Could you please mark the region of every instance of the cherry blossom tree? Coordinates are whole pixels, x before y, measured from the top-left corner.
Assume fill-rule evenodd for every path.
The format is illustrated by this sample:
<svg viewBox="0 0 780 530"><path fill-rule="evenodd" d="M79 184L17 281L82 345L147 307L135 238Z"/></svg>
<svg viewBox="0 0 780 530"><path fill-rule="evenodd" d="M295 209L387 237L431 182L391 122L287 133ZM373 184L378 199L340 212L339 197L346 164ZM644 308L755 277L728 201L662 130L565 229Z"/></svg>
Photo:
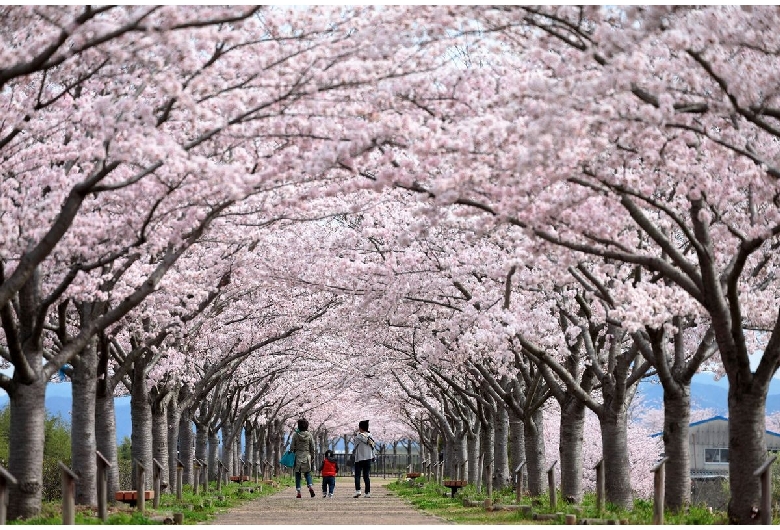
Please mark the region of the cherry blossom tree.
<svg viewBox="0 0 780 530"><path fill-rule="evenodd" d="M772 10L644 8L552 8L484 9L478 16L486 42L516 53L482 53L485 68L451 73L450 80L440 79L441 92L450 98L445 106L420 96L429 133L417 128L420 138L405 145L405 154L391 154L384 169L364 171L379 184L401 186L436 199L435 204L464 204L516 226L524 234L572 251L572 259L587 255L637 266L645 271L638 285L629 288L634 309L663 300L666 310L650 315L636 311L621 319L629 332L648 324L658 329L676 315L699 315L711 320L719 355L730 382L731 484L730 519L747 523L758 498L758 480L745 470L759 467L765 451L762 435L767 384L778 368L777 317L772 305L777 209L776 141L773 68L755 69L754 64L774 65L769 24L778 15ZM745 337L750 328L766 330L768 339L758 368L751 371Z"/></svg>

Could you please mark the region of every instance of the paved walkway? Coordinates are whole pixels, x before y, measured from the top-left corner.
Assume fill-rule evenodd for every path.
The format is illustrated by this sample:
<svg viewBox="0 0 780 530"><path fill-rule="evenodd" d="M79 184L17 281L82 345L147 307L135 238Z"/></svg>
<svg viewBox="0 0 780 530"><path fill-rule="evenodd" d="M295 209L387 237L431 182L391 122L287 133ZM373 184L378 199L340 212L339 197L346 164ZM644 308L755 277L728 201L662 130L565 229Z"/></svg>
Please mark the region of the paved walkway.
<svg viewBox="0 0 780 530"><path fill-rule="evenodd" d="M226 513L220 514L209 524L222 525L311 525L428 525L449 524L445 520L416 510L411 504L393 494L384 486L394 479L377 477L371 477L371 498L352 498L354 491L354 479L350 477L338 477L333 499L321 498L321 482L315 480L314 487L317 496L312 499L304 485L302 492L305 498L299 499L295 498L295 489L291 487L274 494L251 501Z"/></svg>

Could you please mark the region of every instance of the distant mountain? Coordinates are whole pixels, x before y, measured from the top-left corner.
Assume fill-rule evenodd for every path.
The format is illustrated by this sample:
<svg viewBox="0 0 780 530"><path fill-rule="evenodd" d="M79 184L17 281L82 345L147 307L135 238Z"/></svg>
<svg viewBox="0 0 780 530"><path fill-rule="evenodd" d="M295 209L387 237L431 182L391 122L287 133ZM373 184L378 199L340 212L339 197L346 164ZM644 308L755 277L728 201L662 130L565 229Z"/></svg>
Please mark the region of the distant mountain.
<svg viewBox="0 0 780 530"><path fill-rule="evenodd" d="M700 409L712 409L715 415L728 416L728 383L725 377L715 382L711 373L695 374L691 387L693 407ZM47 387L45 405L49 414L55 416L59 415L65 422L70 423L72 401L71 396L71 385L68 381L60 383L50 383ZM124 437L131 437L131 427L130 400L129 396L115 398L115 403L117 438L117 444L121 443ZM660 409L663 405L663 392L660 383L653 379L640 382L638 395L643 397L649 407ZM767 401L767 414L772 414L780 411L780 380L776 376L772 381ZM4 392L0 391L0 410L6 406L9 398Z"/></svg>
<svg viewBox="0 0 780 530"><path fill-rule="evenodd" d="M694 376L691 386L692 406L699 409L712 409L716 415L728 416L728 383L726 378L715 381L712 375L707 373L701 373ZM650 407L654 408L663 406L663 388L657 380L642 381L639 386L638 395L642 396ZM770 387L769 394L767 398L767 414L772 414L780 411L780 379L773 377Z"/></svg>
<svg viewBox="0 0 780 530"><path fill-rule="evenodd" d="M68 381L61 383L50 383L47 387L45 399L45 406L49 415L54 416L59 416L65 423L70 424L72 406L71 385ZM130 400L129 396L124 396L115 398L116 432L117 440L117 444L121 443L124 437L130 437L131 433L131 425ZM9 398L7 394L3 392L0 396L0 409L5 408L9 402Z"/></svg>

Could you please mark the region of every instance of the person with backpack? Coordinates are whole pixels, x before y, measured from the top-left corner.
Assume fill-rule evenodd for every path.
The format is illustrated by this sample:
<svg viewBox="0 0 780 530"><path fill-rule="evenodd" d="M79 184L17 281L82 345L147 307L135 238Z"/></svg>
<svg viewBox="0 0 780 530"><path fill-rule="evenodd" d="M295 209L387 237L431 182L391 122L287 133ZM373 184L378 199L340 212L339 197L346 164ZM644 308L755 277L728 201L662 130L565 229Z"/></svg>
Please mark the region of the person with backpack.
<svg viewBox="0 0 780 530"><path fill-rule="evenodd" d="M297 498L301 498L301 474L304 474L311 497L315 497L311 473L315 449L314 440L312 435L308 430L309 422L302 418L297 421L298 427L292 437L291 450L295 455L295 463L294 467L295 477L295 484L297 492Z"/></svg>
<svg viewBox="0 0 780 530"><path fill-rule="evenodd" d="M354 450L355 472L355 486L356 492L353 498L357 498L361 497L361 473L365 484L365 498L370 498L370 473L371 463L374 458L374 451L375 443L369 431L369 420L361 420L358 425L358 430L353 439L355 446Z"/></svg>
<svg viewBox="0 0 780 530"><path fill-rule="evenodd" d="M335 479L338 472L338 464L334 458L333 450L326 450L323 461L319 469L322 476L322 494L323 498L333 498L335 486Z"/></svg>

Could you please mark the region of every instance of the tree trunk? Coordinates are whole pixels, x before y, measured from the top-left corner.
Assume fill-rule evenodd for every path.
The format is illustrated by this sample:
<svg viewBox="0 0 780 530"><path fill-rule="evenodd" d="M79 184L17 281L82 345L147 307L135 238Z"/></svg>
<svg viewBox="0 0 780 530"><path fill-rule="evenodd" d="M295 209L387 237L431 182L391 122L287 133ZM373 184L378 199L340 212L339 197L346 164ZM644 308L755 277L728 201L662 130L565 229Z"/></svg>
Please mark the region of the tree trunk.
<svg viewBox="0 0 780 530"><path fill-rule="evenodd" d="M172 396L167 408L167 433L168 441L167 445L168 451L168 460L169 492L175 492L175 483L177 476L177 461L179 457L178 450L179 436L180 407L177 397L177 392L173 392Z"/></svg>
<svg viewBox="0 0 780 530"><path fill-rule="evenodd" d="M244 451L245 469L240 470L243 475L244 471L248 471L251 477L255 461L254 456L255 438L256 434L251 422L247 421L246 420L244 428L245 444Z"/></svg>
<svg viewBox="0 0 780 530"><path fill-rule="evenodd" d="M281 437L277 429L275 424L269 427L268 435L266 441L266 453L273 468L273 475L278 476L281 470L281 467L279 461L280 457L279 450L282 442ZM351 471L347 462L345 466L344 474L349 475Z"/></svg>
<svg viewBox="0 0 780 530"><path fill-rule="evenodd" d="M730 381L729 394L729 482L731 494L728 506L729 522L736 524L760 524L760 514L753 513L753 509L760 506L761 487L759 478L752 473L762 465L767 457L765 430L766 390L761 391L752 384L749 390Z"/></svg>
<svg viewBox="0 0 780 530"><path fill-rule="evenodd" d="M568 503L577 504L581 502L583 497L582 483L583 465L582 459L585 416L585 404L572 396L568 396L561 407L559 443L559 455L561 475L561 496ZM685 473L690 472L686 466Z"/></svg>
<svg viewBox="0 0 780 530"><path fill-rule="evenodd" d="M677 384L675 389L668 389L664 386L664 424L663 437L665 456L669 458L665 466L665 506L672 511L680 511L690 504L691 493L689 440L690 406L690 382L683 385Z"/></svg>
<svg viewBox="0 0 780 530"><path fill-rule="evenodd" d="M192 410L188 407L181 411L179 426L179 459L183 465L183 472L182 483L192 485L193 481L193 460L194 456L193 452Z"/></svg>
<svg viewBox="0 0 780 530"><path fill-rule="evenodd" d="M214 478L216 481L219 471L218 461L224 465L224 460L220 458L219 452L219 437L217 431L209 427L206 431L208 444L208 454L209 466L214 468Z"/></svg>
<svg viewBox="0 0 780 530"><path fill-rule="evenodd" d="M255 426L256 431L255 454L255 459L260 465L269 457L266 453L266 445L267 429L263 426L256 423Z"/></svg>
<svg viewBox="0 0 780 530"><path fill-rule="evenodd" d="M467 449L466 436L460 435L453 440L453 452L455 460L455 474L454 476L461 480L466 480L469 478L466 476L467 472L466 464L467 458Z"/></svg>
<svg viewBox="0 0 780 530"><path fill-rule="evenodd" d="M514 408L509 408L509 466L510 480L514 478L515 470L519 465L525 461L525 451L524 428L522 417L518 415Z"/></svg>
<svg viewBox="0 0 780 530"><path fill-rule="evenodd" d="M161 482L165 484L170 484L168 460L169 455L168 446L168 438L167 407L168 397L163 397L154 400L151 408L152 422L153 458L157 460L161 466Z"/></svg>
<svg viewBox="0 0 780 530"><path fill-rule="evenodd" d="M105 334L99 333L99 350L95 405L95 424L96 448L111 465L106 469L107 481L107 495L109 502L114 502L115 494L119 489L119 468L117 456L116 423L114 393L114 384L108 371L109 361L109 341Z"/></svg>
<svg viewBox="0 0 780 530"><path fill-rule="evenodd" d="M493 482L493 475L488 473L489 466L494 469L495 432L494 422L490 421L487 425L483 424L482 427L482 433L480 445L483 453L481 474L483 484L487 485L489 481Z"/></svg>
<svg viewBox="0 0 780 530"><path fill-rule="evenodd" d="M17 480L17 487L9 487L9 494L7 512L7 520L37 516L41 511L42 474L45 432L45 392L46 382L39 379L29 385L16 383L9 395L10 401L9 454L9 471Z"/></svg>
<svg viewBox="0 0 780 530"><path fill-rule="evenodd" d="M131 423L132 427L131 438L131 453L133 460L141 463L145 470L145 479L144 488L149 489L151 485L152 473L152 417L149 392L148 393L144 360L138 360L132 370L131 409ZM134 464L133 469L132 484L134 488L138 487L137 480L137 470Z"/></svg>
<svg viewBox="0 0 780 530"><path fill-rule="evenodd" d="M208 428L202 421L195 421L195 458L202 461L206 462L208 469L208 480L216 480L216 462L214 457L208 452Z"/></svg>
<svg viewBox="0 0 780 530"><path fill-rule="evenodd" d="M471 484L476 484L479 473L480 434L479 422L477 422L474 431L470 430L467 431L468 479ZM435 451L432 451L431 457L431 462L434 462L436 457Z"/></svg>
<svg viewBox="0 0 780 530"><path fill-rule="evenodd" d="M233 447L232 456L233 470L233 474L235 475L242 474L239 470L241 466L240 458L241 454L241 445L240 440L241 436L240 431L240 426L233 424L231 430L231 434L235 433L232 443Z"/></svg>
<svg viewBox="0 0 780 530"><path fill-rule="evenodd" d="M222 427L222 463L225 467L225 470L229 473L233 473L233 440L231 440L231 436L233 433L233 426L226 422Z"/></svg>
<svg viewBox="0 0 780 530"><path fill-rule="evenodd" d="M114 502L116 491L120 490L119 475L119 469L117 451L115 406L113 391L108 391L108 384L103 380L99 380L97 386L97 393L95 403L95 424L96 448L112 465L106 469L107 477L107 496L110 502Z"/></svg>
<svg viewBox="0 0 780 530"><path fill-rule="evenodd" d="M546 470L544 469L545 463L545 450L543 420L543 413L541 407L532 414L527 414L524 420L524 435L525 441L526 467L528 475L528 490L531 496L541 495L547 488Z"/></svg>
<svg viewBox="0 0 780 530"><path fill-rule="evenodd" d="M97 340L94 336L81 352L72 360L73 371L71 389L72 395L71 432L71 469L80 475L75 485L75 503L79 505L97 506L96 479L97 472L96 453L96 430L95 415L97 384L97 365L98 359L96 347ZM88 309L81 307L82 319L89 319L91 314Z"/></svg>
<svg viewBox="0 0 780 530"><path fill-rule="evenodd" d="M627 414L622 410L617 413L609 410L600 415L599 420L601 429L606 501L612 503L621 508L628 510L633 509L633 497L630 478L631 472L627 443Z"/></svg>
<svg viewBox="0 0 780 530"><path fill-rule="evenodd" d="M497 402L496 407L494 443L494 457L493 488L496 490L502 489L508 485L510 481L508 455L509 421L509 416L506 407L503 402Z"/></svg>

